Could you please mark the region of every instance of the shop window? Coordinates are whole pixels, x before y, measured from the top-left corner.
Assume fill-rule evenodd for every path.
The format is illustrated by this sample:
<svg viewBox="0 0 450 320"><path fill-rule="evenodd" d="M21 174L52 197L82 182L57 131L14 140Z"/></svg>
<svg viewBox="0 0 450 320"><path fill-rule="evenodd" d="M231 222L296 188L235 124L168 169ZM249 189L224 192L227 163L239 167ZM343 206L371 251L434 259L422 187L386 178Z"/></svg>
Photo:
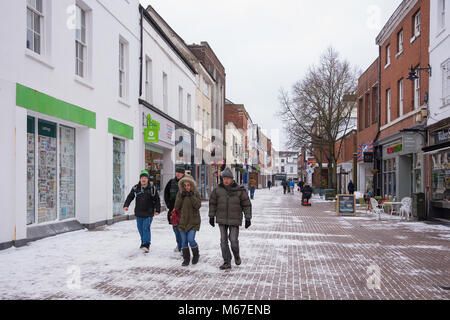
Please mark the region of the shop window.
<svg viewBox="0 0 450 320"><path fill-rule="evenodd" d="M432 193L432 200L445 201L450 201L450 151L443 151L432 155L432 161L431 165L432 173L431 181Z"/></svg>
<svg viewBox="0 0 450 320"><path fill-rule="evenodd" d="M75 157L75 130L76 129L64 126L60 126L60 184L59 182L60 190L60 220L63 220L71 218L75 218Z"/></svg>
<svg viewBox="0 0 450 320"><path fill-rule="evenodd" d="M384 160L384 173L383 177L384 181L384 192L385 196L395 196L396 194L396 160L394 159Z"/></svg>
<svg viewBox="0 0 450 320"><path fill-rule="evenodd" d="M154 176L154 184L160 192L162 188L163 165L164 161L163 160L163 151L146 144L145 157L145 167L149 172L150 176Z"/></svg>
<svg viewBox="0 0 450 320"><path fill-rule="evenodd" d="M414 154L413 167L414 165L413 172L413 181L412 185L413 189L413 193L421 192L422 190L422 174L421 176L422 168L422 153L417 153L419 154Z"/></svg>
<svg viewBox="0 0 450 320"><path fill-rule="evenodd" d="M27 225L41 223L54 222L75 217L75 129L67 127L48 121L29 116L27 119ZM59 144L59 158L58 155L58 142ZM59 195L57 188L59 184Z"/></svg>
<svg viewBox="0 0 450 320"><path fill-rule="evenodd" d="M117 138L113 138L113 216L118 216L123 214L123 204L125 200L125 141Z"/></svg>

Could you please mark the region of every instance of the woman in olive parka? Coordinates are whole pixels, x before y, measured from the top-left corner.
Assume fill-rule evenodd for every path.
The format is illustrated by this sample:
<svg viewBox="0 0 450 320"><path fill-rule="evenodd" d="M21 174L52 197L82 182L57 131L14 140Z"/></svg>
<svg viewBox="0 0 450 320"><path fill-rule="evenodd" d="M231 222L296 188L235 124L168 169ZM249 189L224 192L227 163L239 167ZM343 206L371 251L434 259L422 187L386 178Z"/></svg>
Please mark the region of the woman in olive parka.
<svg viewBox="0 0 450 320"><path fill-rule="evenodd" d="M189 245L193 253L192 264L197 264L199 257L199 252L198 245L195 240L195 235L200 229L201 219L200 214L201 202L201 198L197 188L196 183L191 176L186 176L179 181L179 191L176 198L174 209L181 211L178 227L181 236L183 260L182 266L188 266L190 261L190 256Z"/></svg>

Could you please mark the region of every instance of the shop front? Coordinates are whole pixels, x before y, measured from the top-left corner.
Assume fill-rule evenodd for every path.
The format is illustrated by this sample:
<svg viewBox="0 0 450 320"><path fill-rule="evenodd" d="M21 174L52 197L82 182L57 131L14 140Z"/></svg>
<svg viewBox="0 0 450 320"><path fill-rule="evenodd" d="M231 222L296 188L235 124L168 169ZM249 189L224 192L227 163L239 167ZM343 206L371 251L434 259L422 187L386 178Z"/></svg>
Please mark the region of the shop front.
<svg viewBox="0 0 450 320"><path fill-rule="evenodd" d="M374 148L373 141L358 146L357 151L357 162L358 160L357 169L357 175L358 179L357 184L358 191L364 193L369 193L374 194Z"/></svg>
<svg viewBox="0 0 450 320"><path fill-rule="evenodd" d="M142 107L143 128L144 142L142 159L144 168L149 171L149 175L153 177L155 185L159 192L163 191L167 182L175 176L175 155L175 123L152 111L145 107Z"/></svg>
<svg viewBox="0 0 450 320"><path fill-rule="evenodd" d="M382 147L381 175L382 179L382 195L385 197L394 198L399 201L405 197L412 198L414 193L420 193L424 192L424 165L424 158L422 150L424 142L424 138L421 133L401 132L385 139L379 141L379 143Z"/></svg>
<svg viewBox="0 0 450 320"><path fill-rule="evenodd" d="M431 179L429 197L429 216L432 218L439 218L450 219L450 123L449 118L429 128L429 146L423 149L424 153L429 156L430 170L430 177Z"/></svg>

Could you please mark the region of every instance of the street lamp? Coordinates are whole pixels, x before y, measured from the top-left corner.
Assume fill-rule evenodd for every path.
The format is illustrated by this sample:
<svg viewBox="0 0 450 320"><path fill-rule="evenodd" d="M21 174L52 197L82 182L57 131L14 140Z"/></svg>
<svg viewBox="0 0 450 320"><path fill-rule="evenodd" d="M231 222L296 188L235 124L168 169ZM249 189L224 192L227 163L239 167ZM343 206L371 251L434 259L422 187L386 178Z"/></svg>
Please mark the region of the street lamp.
<svg viewBox="0 0 450 320"><path fill-rule="evenodd" d="M407 79L411 81L415 81L415 80L419 79L419 77L417 73L423 70L428 71L430 78L432 75L432 69L429 63L427 68L421 68L419 67L415 68L412 66L411 66L409 74Z"/></svg>

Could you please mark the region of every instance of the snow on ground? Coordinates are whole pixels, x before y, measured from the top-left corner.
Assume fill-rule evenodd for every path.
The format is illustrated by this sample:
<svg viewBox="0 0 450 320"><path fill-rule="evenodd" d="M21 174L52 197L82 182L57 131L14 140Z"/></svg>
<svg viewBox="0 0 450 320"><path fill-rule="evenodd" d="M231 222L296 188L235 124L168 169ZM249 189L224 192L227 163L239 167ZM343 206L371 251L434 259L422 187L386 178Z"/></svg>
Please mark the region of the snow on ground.
<svg viewBox="0 0 450 320"><path fill-rule="evenodd" d="M211 228L208 222L208 204L204 203L201 209L202 221L201 229L196 238L200 249L200 261L198 265L181 268L181 256L173 251L176 246L172 229L167 223L166 212L155 218L152 225L152 244L150 253L146 255L139 250L140 241L135 221L126 221L92 231L84 230L60 235L31 243L24 247L0 251L0 299L44 299L48 298L101 299L123 299L101 289L111 281L118 290L132 290L128 299L180 299L180 294L174 292L184 285L189 284L192 290L190 296L203 297L202 291L217 292L223 284L219 284L225 273L217 268L221 264L220 237L218 226ZM332 202L322 203L318 197L313 198L324 210L318 216L291 214L298 202L298 210L311 210L300 206L301 193L297 192L293 195L283 195L280 187L270 190L258 190L253 201L253 216L252 227L248 230L240 229L240 239L241 252L244 262L242 266L233 266L233 271L225 276L244 298L251 286L258 286L256 292L262 295L276 289L275 275L290 272L297 267L292 259L313 269L302 280L302 285L310 285L315 289L331 277L327 268L340 268L340 266L326 266L322 270L324 263L335 261L350 263L359 269L374 260L366 252L383 252L385 258L394 259L402 264L414 264L416 259L409 254L411 249L450 255L450 227L419 222L402 222L393 217L383 216L380 222L377 217L360 211L357 217L337 217ZM378 241L371 242L356 238L360 232L376 237L379 231L393 230L397 244L386 244L381 247ZM403 243L418 234L424 235L423 240L407 245ZM411 275L427 273L417 266L406 273ZM356 288L340 289L350 295ZM345 261L340 251L333 251L328 248L334 248L345 251ZM334 223L336 232L330 233L324 232L332 227ZM426 242L433 237L440 240L433 244ZM303 297L304 288L294 296ZM314 295L313 290L304 294Z"/></svg>

